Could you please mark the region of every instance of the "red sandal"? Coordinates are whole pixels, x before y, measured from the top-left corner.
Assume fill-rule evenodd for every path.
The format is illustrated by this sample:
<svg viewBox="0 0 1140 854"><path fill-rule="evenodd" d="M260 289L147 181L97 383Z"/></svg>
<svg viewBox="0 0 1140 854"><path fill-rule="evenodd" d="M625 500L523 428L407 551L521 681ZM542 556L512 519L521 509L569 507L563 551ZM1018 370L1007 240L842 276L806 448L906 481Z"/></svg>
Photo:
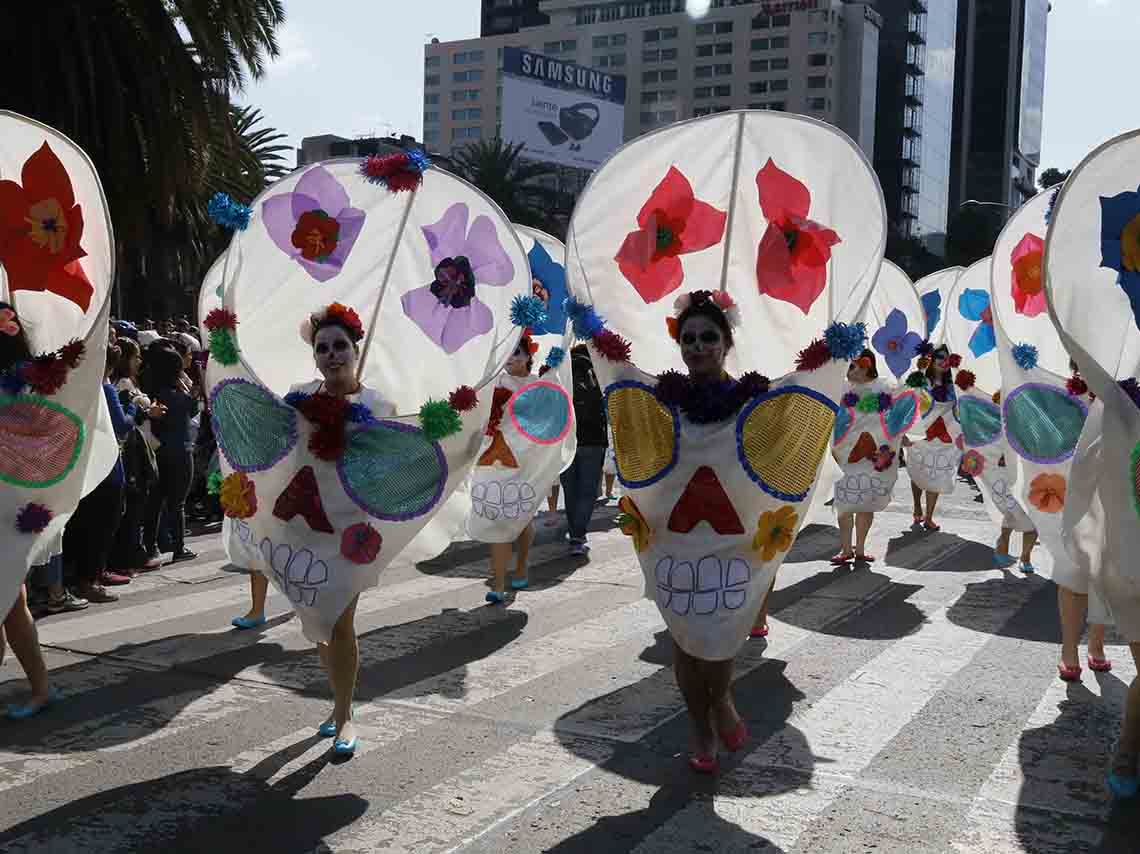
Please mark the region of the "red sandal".
<svg viewBox="0 0 1140 854"><path fill-rule="evenodd" d="M759 628L753 627L750 631L749 637L753 638L766 638L769 633L769 626L766 624Z"/></svg>
<svg viewBox="0 0 1140 854"><path fill-rule="evenodd" d="M1092 671L1100 673L1106 673L1112 671L1112 661L1105 658L1096 658L1090 655L1087 659L1088 668Z"/></svg>
<svg viewBox="0 0 1140 854"><path fill-rule="evenodd" d="M688 763L691 769L697 773L711 775L716 774L719 768L719 764L717 758L713 756L691 755L688 759Z"/></svg>
<svg viewBox="0 0 1140 854"><path fill-rule="evenodd" d="M1058 667L1058 673L1061 680L1067 682L1074 682L1079 681L1082 673L1082 668L1078 665L1069 667L1061 663Z"/></svg>
<svg viewBox="0 0 1140 854"><path fill-rule="evenodd" d="M876 559L875 555L861 554L857 554L855 557L856 562L868 563L873 563Z"/></svg>
<svg viewBox="0 0 1140 854"><path fill-rule="evenodd" d="M748 730L743 720L740 720L734 728L729 733L719 733L720 739L727 750L734 753L738 751L746 741L748 737Z"/></svg>
<svg viewBox="0 0 1140 854"><path fill-rule="evenodd" d="M835 556L830 559L830 564L836 566L841 566L853 561L855 555L843 555L842 553Z"/></svg>

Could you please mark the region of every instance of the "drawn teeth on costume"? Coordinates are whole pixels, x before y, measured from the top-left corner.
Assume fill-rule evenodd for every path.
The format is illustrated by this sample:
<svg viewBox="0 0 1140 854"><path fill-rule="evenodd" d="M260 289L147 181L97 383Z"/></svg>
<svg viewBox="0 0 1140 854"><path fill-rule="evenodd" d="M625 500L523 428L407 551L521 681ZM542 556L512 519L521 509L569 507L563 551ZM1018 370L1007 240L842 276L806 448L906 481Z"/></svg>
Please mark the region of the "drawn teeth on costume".
<svg viewBox="0 0 1140 854"><path fill-rule="evenodd" d="M726 561L711 555L700 559L695 571L690 561L677 561L668 556L660 559L654 569L657 584L656 601L662 609L668 608L680 616L691 612L701 615L713 614L721 607L727 610L737 610L746 602L751 573L751 566L745 559L735 558Z"/></svg>
<svg viewBox="0 0 1140 854"><path fill-rule="evenodd" d="M261 540L259 550L265 563L270 567L286 595L295 603L313 607L317 597L317 587L328 581L328 568L325 562L317 559L311 550L303 548L295 552L289 544L285 543L274 545L270 538L266 537Z"/></svg>
<svg viewBox="0 0 1140 854"><path fill-rule="evenodd" d="M992 497L996 506L1006 512L1012 512L1018 505L1016 499L1010 494L1008 481L1004 478L1000 477L993 481L991 488Z"/></svg>
<svg viewBox="0 0 1140 854"><path fill-rule="evenodd" d="M913 464L916 468L924 469L932 480L940 477L944 477L947 472L956 471L960 454L953 447L945 448L934 447L925 449L915 446L910 449L907 459L908 467Z"/></svg>
<svg viewBox="0 0 1140 854"><path fill-rule="evenodd" d="M994 403L966 394L959 399L959 420L965 445L975 448L987 446L1001 437L1002 426L1001 421L1001 409Z"/></svg>
<svg viewBox="0 0 1140 854"><path fill-rule="evenodd" d="M889 494L889 489L881 478L865 473L855 473L844 476L836 485L835 490L836 503L853 506L869 504L876 498L880 498Z"/></svg>
<svg viewBox="0 0 1140 854"><path fill-rule="evenodd" d="M672 511L668 525L670 531L687 534L700 522L706 522L720 535L744 534L744 528L736 511L712 468L702 465L694 474Z"/></svg>
<svg viewBox="0 0 1140 854"><path fill-rule="evenodd" d="M532 514L537 504L537 494L530 482L511 481L476 482L472 486L472 504L475 515L493 522L501 516L508 519L524 518Z"/></svg>

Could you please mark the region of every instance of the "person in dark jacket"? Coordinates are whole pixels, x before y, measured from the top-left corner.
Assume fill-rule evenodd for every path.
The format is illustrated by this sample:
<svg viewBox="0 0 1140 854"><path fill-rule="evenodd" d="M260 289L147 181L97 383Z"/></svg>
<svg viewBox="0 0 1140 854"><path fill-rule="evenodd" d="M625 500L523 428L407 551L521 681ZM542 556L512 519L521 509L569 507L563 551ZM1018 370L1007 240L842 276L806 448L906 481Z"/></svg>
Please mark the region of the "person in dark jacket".
<svg viewBox="0 0 1140 854"><path fill-rule="evenodd" d="M595 507L606 450L608 446L606 417L601 389L593 369L586 345L577 345L571 352L573 377L575 419L577 427L577 450L573 463L562 474L560 480L564 494L571 550L572 554L581 556L588 553L587 530Z"/></svg>

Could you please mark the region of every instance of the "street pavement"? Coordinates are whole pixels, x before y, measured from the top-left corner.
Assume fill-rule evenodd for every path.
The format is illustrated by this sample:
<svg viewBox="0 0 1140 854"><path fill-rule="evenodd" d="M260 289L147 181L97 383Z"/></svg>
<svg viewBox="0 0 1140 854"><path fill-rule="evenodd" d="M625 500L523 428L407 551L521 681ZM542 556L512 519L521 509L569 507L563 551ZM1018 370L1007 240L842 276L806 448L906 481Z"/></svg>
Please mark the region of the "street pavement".
<svg viewBox="0 0 1140 854"><path fill-rule="evenodd" d="M546 528L532 558L531 585L509 608L485 606L486 548L463 542L426 565L393 565L357 607L361 663L356 710L362 745L349 762L333 762L316 728L332 707L321 666L280 595L270 596L270 624L256 632L231 631L228 621L248 608L248 581L225 561L217 536L192 540L201 557L136 579L116 603L40 620L41 641L63 701L38 718L18 723L0 720L0 852L275 852L588 852L723 852L1021 854L1140 853L1140 807L1111 803L1102 782L1134 668L1126 647L1109 632L1114 671L1067 685L1057 679L1058 629L1049 557L1038 548L1036 578L992 569L989 546L997 532L967 485L944 503L941 533L910 532L909 481L902 475L891 509L877 517L869 548L880 559L869 568L832 569L838 534L828 513L810 519L779 575L768 641L749 641L737 659L736 697L752 736L741 753L723 756L719 778L698 778L686 766L687 719L669 666L670 644L625 537L612 528L613 506L599 510L590 560L571 558L554 530ZM12 656L0 668L0 703L23 698L27 686Z"/></svg>

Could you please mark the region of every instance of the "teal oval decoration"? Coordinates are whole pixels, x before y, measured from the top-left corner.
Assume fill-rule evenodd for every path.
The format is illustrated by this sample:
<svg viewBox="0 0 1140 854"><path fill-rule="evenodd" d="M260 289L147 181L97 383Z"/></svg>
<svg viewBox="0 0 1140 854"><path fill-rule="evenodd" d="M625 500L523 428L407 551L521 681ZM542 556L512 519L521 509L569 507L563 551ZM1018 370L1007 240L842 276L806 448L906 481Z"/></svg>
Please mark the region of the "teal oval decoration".
<svg viewBox="0 0 1140 854"><path fill-rule="evenodd" d="M572 407L568 394L559 386L546 382L535 382L519 390L509 404L512 419L519 432L530 440L542 445L555 444L564 438L570 430Z"/></svg>
<svg viewBox="0 0 1140 854"><path fill-rule="evenodd" d="M852 426L853 420L853 416L850 409L844 406L840 406L836 414L834 430L834 437L833 441L837 443L843 439Z"/></svg>
<svg viewBox="0 0 1140 854"><path fill-rule="evenodd" d="M291 451L298 439L296 410L282 402L263 386L242 379L227 379L217 384L211 392L210 399L212 424L219 450L234 470L247 473L267 470L280 461Z"/></svg>
<svg viewBox="0 0 1140 854"><path fill-rule="evenodd" d="M1011 448L1022 457L1038 464L1049 465L1064 461L1072 456L1079 440L1088 411L1083 403L1063 390L1042 383L1032 383L1020 386L1008 395L1004 403L1005 434Z"/></svg>
<svg viewBox="0 0 1140 854"><path fill-rule="evenodd" d="M999 439L1002 431L1002 414L999 406L976 397L965 395L959 398L959 422L962 428L964 443L969 447L984 447Z"/></svg>
<svg viewBox="0 0 1140 854"><path fill-rule="evenodd" d="M882 418L882 426L888 437L893 438L913 426L917 417L918 407L917 395L913 391L905 392L893 401L891 408L885 412Z"/></svg>
<svg viewBox="0 0 1140 854"><path fill-rule="evenodd" d="M370 515L381 520L397 522L410 520L426 513L439 501L448 477L448 467L445 455L439 445L428 440L420 428L391 421L381 421L349 434L344 452L337 467L341 484L354 503Z"/></svg>

